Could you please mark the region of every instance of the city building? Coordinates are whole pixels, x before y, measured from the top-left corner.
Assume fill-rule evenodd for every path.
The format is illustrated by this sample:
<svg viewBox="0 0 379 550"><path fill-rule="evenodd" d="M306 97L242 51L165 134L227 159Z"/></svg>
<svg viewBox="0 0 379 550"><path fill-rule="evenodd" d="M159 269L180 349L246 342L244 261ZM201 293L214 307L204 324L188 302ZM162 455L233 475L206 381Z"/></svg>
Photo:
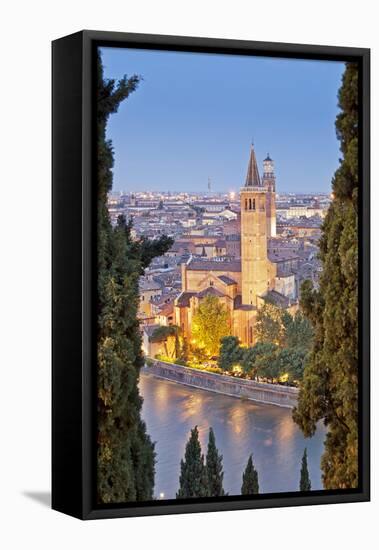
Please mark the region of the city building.
<svg viewBox="0 0 379 550"><path fill-rule="evenodd" d="M152 316L151 306L152 300L159 298L162 294L162 286L154 280L148 280L145 278L141 278L139 282L139 292L140 298L139 307L139 311L138 313L140 318L148 318Z"/></svg>
<svg viewBox="0 0 379 550"><path fill-rule="evenodd" d="M264 174L261 181L258 168L254 148L252 144L245 184L240 191L240 257L235 258L225 257L211 257L204 246L205 253L195 257L191 256L187 262L182 264L182 291L174 303L175 323L181 328L184 336L190 339L193 317L202 299L208 296L216 296L225 306L229 312L231 333L239 338L243 344L250 345L255 344L255 324L258 311L266 301L276 304L280 307L293 311L298 307L295 298L295 277L291 271L282 268L283 256L268 255L268 239L276 236L275 179L272 159L268 155L264 162Z"/></svg>

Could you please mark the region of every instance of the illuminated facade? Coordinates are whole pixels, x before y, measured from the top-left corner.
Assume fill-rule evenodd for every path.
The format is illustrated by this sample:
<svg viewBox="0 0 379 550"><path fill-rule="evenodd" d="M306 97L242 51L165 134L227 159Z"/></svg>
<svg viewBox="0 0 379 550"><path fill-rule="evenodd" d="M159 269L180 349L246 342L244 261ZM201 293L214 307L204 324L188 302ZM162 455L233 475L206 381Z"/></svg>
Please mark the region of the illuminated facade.
<svg viewBox="0 0 379 550"><path fill-rule="evenodd" d="M245 184L240 191L241 221L241 258L225 259L191 257L187 263L182 265L182 291L174 304L175 322L182 330L183 335L190 339L192 320L200 301L206 296L216 296L225 306L229 313L231 334L237 336L244 345L251 345L255 343L255 321L258 309L268 300L283 308L292 310L296 308L294 298L294 275L287 275L284 285L282 273L278 276L276 263L267 258L267 239L276 235L275 188L275 179L272 160L268 156L264 162L264 173L262 181L259 174L254 148L252 144ZM279 280L281 289L285 294L277 291Z"/></svg>

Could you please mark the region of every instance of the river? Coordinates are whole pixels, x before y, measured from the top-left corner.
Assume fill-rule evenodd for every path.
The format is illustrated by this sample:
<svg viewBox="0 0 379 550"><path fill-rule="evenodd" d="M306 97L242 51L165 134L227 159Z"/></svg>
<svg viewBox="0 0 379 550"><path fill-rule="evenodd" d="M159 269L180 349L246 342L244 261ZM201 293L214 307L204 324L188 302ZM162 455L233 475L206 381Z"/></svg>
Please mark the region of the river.
<svg viewBox="0 0 379 550"><path fill-rule="evenodd" d="M242 476L249 454L253 452L253 458L259 477L260 492L282 492L298 490L302 454L306 446L308 455L308 467L313 489L322 489L320 463L326 429L321 425L312 439L305 439L292 419L290 409L240 399L182 385L175 382L164 380L143 372L140 378L140 391L144 400L142 414L147 426L147 430L156 445L157 458L155 484L155 497L165 499L174 498L178 487L180 471L180 461L183 456L190 430L197 424L204 455L206 452L209 428L213 428L216 438L216 444L223 456L224 474L224 489L231 495L240 494Z"/></svg>

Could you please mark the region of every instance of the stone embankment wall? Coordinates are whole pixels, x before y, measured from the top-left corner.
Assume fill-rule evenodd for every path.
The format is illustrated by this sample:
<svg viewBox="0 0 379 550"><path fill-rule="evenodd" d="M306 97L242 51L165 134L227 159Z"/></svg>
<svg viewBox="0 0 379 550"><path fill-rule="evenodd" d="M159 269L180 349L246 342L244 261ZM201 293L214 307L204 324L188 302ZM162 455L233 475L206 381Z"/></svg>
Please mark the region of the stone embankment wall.
<svg viewBox="0 0 379 550"><path fill-rule="evenodd" d="M177 382L186 385L231 396L247 399L263 403L276 405L291 408L297 404L298 389L296 388L241 379L234 377L202 371L191 368L164 362L163 361L153 360L151 365L144 368L144 372L153 374L158 377Z"/></svg>

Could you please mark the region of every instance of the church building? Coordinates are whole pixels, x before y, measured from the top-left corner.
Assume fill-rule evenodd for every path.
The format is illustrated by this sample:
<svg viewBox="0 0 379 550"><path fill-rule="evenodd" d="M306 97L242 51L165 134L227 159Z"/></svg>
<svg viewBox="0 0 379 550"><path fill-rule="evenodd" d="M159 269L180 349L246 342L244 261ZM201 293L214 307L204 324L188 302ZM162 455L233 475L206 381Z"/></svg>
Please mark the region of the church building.
<svg viewBox="0 0 379 550"><path fill-rule="evenodd" d="M182 291L174 303L175 322L182 330L184 335L190 339L192 319L202 299L207 296L216 296L225 306L229 312L231 333L239 338L242 344L253 345L256 341L254 328L257 312L266 300L292 312L296 308L294 275L290 273L282 273L275 260L268 257L268 238L276 237L275 175L273 161L268 155L263 164L263 178L260 177L253 145L252 144L245 184L240 191L241 223L241 249L240 258L213 258L191 256L187 263L182 264Z"/></svg>

